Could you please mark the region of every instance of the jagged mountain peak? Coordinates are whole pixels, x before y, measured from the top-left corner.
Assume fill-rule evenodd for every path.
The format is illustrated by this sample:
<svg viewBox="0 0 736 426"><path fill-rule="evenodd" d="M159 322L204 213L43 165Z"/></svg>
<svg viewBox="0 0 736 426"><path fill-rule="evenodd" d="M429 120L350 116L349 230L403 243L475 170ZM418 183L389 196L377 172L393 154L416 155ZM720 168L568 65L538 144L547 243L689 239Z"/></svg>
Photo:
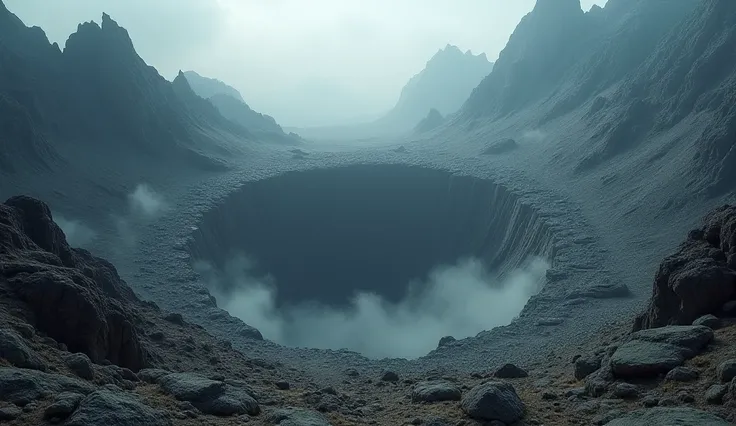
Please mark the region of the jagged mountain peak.
<svg viewBox="0 0 736 426"><path fill-rule="evenodd" d="M127 30L121 26L106 13L102 13L101 26L94 21L85 22L78 25L76 32L70 35L66 43L65 49L70 47L74 48L76 44L83 45L96 44L100 45L103 44L109 49L113 49L118 53L125 51L136 54L132 41Z"/></svg>
<svg viewBox="0 0 736 426"><path fill-rule="evenodd" d="M219 94L227 95L236 99L241 102L246 103L238 90L218 79L214 78L205 77L192 70L183 72L191 88L200 96L207 99Z"/></svg>
<svg viewBox="0 0 736 426"><path fill-rule="evenodd" d="M582 9L580 0L537 0L532 13L537 14L541 14L549 16L554 15L559 16L574 13L582 13Z"/></svg>

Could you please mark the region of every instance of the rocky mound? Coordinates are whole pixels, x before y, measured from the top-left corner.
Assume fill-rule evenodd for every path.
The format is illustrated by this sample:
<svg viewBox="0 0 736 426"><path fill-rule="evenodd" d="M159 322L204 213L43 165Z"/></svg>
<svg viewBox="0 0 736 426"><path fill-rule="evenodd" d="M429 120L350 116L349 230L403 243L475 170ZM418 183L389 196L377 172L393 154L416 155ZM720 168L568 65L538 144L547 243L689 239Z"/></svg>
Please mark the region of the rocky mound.
<svg viewBox="0 0 736 426"><path fill-rule="evenodd" d="M421 120L415 127L414 130L415 133L422 133L427 132L436 128L440 126L444 122L444 118L440 112L436 109L432 107L426 117Z"/></svg>

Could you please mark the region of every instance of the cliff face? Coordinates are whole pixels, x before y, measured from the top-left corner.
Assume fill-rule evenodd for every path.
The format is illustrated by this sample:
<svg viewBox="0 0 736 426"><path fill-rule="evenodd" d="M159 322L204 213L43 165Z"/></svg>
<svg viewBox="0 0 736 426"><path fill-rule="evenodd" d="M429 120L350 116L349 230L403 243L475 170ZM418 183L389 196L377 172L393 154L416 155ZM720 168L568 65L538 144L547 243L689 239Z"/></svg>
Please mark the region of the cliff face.
<svg viewBox="0 0 736 426"><path fill-rule="evenodd" d="M212 106L199 104L192 98L177 92L174 87L139 57L126 30L104 13L101 25L91 22L80 24L76 32L70 36L63 51L55 44L50 44L41 28L28 28L3 6L0 10L0 104L3 126L0 130L0 174L14 174L20 171L52 169L71 160L82 160L86 149L107 150L116 154L139 159L168 160L206 168L222 168L222 162L209 154L231 150L212 138L212 133L227 134L234 139L246 140L253 137L248 132L224 119Z"/></svg>

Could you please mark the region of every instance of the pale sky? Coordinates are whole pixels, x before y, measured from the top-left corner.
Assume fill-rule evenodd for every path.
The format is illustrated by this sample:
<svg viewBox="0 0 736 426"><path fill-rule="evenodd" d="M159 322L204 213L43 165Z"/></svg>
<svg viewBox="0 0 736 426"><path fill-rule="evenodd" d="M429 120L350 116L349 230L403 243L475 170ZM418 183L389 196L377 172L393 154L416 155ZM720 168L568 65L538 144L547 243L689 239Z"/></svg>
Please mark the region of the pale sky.
<svg viewBox="0 0 736 426"><path fill-rule="evenodd" d="M284 126L303 126L336 124L379 115L392 107L409 78L420 71L431 56L449 43L474 53L485 52L490 60L495 60L521 18L534 7L534 0L115 0L4 0L7 7L29 25L42 26L50 39L63 46L69 34L75 31L78 23L93 20L99 23L104 11L129 31L139 55L168 79L173 79L179 69L196 71L202 75L222 80L238 89L253 109L272 115ZM583 9L588 10L594 4L604 5L607 0L581 0Z"/></svg>

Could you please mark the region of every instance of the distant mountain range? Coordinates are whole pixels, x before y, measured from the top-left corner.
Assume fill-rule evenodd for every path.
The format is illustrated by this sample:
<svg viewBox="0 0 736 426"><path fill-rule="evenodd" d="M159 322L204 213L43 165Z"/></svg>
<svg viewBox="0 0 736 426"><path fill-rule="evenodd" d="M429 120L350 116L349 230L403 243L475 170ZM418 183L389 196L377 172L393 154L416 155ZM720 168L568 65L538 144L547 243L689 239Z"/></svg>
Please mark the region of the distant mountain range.
<svg viewBox="0 0 736 426"><path fill-rule="evenodd" d="M488 60L485 54L474 55L469 51L463 53L457 46L449 45L439 50L426 64L423 70L411 78L403 88L396 104L390 111L374 121L355 125L301 129L295 130L307 138L326 139L365 138L387 136L410 132L415 128L426 129L426 124L419 126L420 121L426 118L433 109L443 116L452 114L459 110L476 86L492 71L494 64ZM431 122L436 123L436 115Z"/></svg>
<svg viewBox="0 0 736 426"><path fill-rule="evenodd" d="M484 53L474 55L469 51L463 53L457 46L449 45L438 51L426 64L425 68L409 80L402 90L398 102L390 112L377 121L377 125L404 129L413 128L433 109L437 110L441 115L445 116L456 112L468 98L475 87L492 71L494 64L488 60Z"/></svg>

